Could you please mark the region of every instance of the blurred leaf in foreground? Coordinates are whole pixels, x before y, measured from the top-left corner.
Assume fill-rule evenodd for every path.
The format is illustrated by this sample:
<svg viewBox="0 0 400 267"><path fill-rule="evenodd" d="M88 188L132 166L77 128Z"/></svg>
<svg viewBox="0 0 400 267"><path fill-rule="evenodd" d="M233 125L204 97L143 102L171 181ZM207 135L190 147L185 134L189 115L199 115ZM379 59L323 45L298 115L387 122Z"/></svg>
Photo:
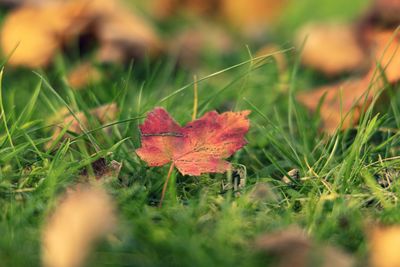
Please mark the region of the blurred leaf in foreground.
<svg viewBox="0 0 400 267"><path fill-rule="evenodd" d="M148 22L132 11L128 11L118 0L98 0L94 1L88 0L69 0L63 1L45 2L39 5L23 5L13 10L6 16L1 33L1 46L4 54L10 57L8 64L16 66L23 66L31 68L46 67L51 63L55 54L69 44L78 40L83 36L92 36L99 47L96 59L101 62L114 62L129 61L132 57L141 58L147 54L153 56L161 50L161 43L155 31Z"/></svg>
<svg viewBox="0 0 400 267"><path fill-rule="evenodd" d="M330 267L350 267L354 266L354 259L343 251L328 245L318 245L313 241L300 229L296 227L292 227L273 233L264 234L257 239L255 245L258 250L264 252L267 256L272 256L274 261L278 267L290 267L294 266L299 267L309 267L313 266Z"/></svg>
<svg viewBox="0 0 400 267"><path fill-rule="evenodd" d="M369 233L370 262L372 267L395 267L400 266L400 256L399 252L400 242L400 227L395 225L396 226L377 226L373 228Z"/></svg>
<svg viewBox="0 0 400 267"><path fill-rule="evenodd" d="M116 225L116 219L113 202L109 195L101 188L91 187L81 185L74 189L70 189L67 193L60 201L54 212L48 220L43 232L43 264L47 267L78 267L83 265L92 247L94 242L112 232Z"/></svg>

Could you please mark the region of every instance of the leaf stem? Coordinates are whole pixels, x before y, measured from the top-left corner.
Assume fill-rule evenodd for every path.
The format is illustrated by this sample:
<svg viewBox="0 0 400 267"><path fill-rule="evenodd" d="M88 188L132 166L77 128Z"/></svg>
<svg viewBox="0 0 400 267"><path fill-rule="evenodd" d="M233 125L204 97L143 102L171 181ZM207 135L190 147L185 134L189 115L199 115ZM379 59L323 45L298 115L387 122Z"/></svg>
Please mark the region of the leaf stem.
<svg viewBox="0 0 400 267"><path fill-rule="evenodd" d="M160 200L159 205L158 207L161 208L162 206L163 201L164 199L168 184L170 178L175 165L173 164L175 163L171 163L167 176L166 180L164 184Z"/></svg>

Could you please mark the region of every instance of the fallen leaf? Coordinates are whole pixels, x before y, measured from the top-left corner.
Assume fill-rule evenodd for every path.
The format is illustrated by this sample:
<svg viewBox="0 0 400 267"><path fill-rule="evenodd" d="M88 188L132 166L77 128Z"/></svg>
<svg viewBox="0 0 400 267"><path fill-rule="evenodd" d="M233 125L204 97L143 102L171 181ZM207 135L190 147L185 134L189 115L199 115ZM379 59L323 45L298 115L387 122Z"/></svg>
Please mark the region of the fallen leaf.
<svg viewBox="0 0 400 267"><path fill-rule="evenodd" d="M311 246L311 242L304 234L300 229L296 228L290 228L292 229L287 229L281 232L265 234L261 236L256 240L255 245L258 251L262 251L267 254L268 258L272 257L274 265L278 267L288 267L292 266L303 267L307 267L308 265L307 260L309 256L309 251Z"/></svg>
<svg viewBox="0 0 400 267"><path fill-rule="evenodd" d="M372 67L371 73L375 71L375 63L379 63L380 67L384 70L384 73L389 83L393 83L397 82L400 78L400 33L395 34L394 30L372 30L369 37L371 41L372 50L375 61Z"/></svg>
<svg viewBox="0 0 400 267"><path fill-rule="evenodd" d="M331 246L324 246L326 247L322 249L322 253L323 263L322 267L352 267L356 266L355 261L353 257L342 250L338 248Z"/></svg>
<svg viewBox="0 0 400 267"><path fill-rule="evenodd" d="M399 12L400 14L400 1L398 0L375 0L372 5L371 9L375 16L382 21L389 24L399 24L397 23L400 22Z"/></svg>
<svg viewBox="0 0 400 267"><path fill-rule="evenodd" d="M202 23L178 33L171 41L169 45L169 52L177 58L177 63L186 67L197 67L202 60L202 55L205 53L214 53L220 55L227 55L234 50L234 43L230 35L223 29L216 24L208 23Z"/></svg>
<svg viewBox="0 0 400 267"><path fill-rule="evenodd" d="M292 184L294 180L295 181L300 181L300 170L296 168L291 170L287 173L287 176L283 176L281 180L286 184Z"/></svg>
<svg viewBox="0 0 400 267"><path fill-rule="evenodd" d="M180 12L187 14L190 13L197 15L209 15L215 13L218 8L219 4L219 0L154 0L152 4L153 8L153 12L155 16L159 19L165 19L175 15Z"/></svg>
<svg viewBox="0 0 400 267"><path fill-rule="evenodd" d="M304 232L304 231L297 227L292 227L273 233L268 233L261 236L255 241L255 246L257 249L275 257L276 261L277 261L275 266L282 267L290 267L294 266L299 267L309 267L313 266L330 267L349 267L354 266L354 261L352 257L337 248L330 246L323 246L315 244Z"/></svg>
<svg viewBox="0 0 400 267"><path fill-rule="evenodd" d="M302 51L302 63L307 66L314 68L328 75L337 75L344 72L348 72L363 69L369 65L368 57L364 51L363 47L357 38L356 30L352 26L343 24L309 24L302 27L297 33L296 40L297 47L301 47L304 41L306 42Z"/></svg>
<svg viewBox="0 0 400 267"><path fill-rule="evenodd" d="M0 0L0 5L11 6L28 5L39 5L43 3L43 2L47 2L50 0Z"/></svg>
<svg viewBox="0 0 400 267"><path fill-rule="evenodd" d="M220 0L221 10L221 15L232 25L236 28L251 36L255 35L256 36L266 31L267 27L279 18L289 0L282 0L278 1L274 0Z"/></svg>
<svg viewBox="0 0 400 267"><path fill-rule="evenodd" d="M5 19L1 34L1 45L3 52L6 56L11 56L8 63L15 66L23 66L31 68L46 67L51 63L55 55L71 42L78 42L79 38L85 35L94 37L94 41L98 43L99 49L97 59L102 62L128 62L132 57L142 58L146 55L155 56L160 52L162 45L156 33L149 23L143 18L130 11L117 0L67 0L65 1L45 1L41 4L22 5L11 11Z"/></svg>
<svg viewBox="0 0 400 267"><path fill-rule="evenodd" d="M323 124L323 130L328 133L333 133L341 124L341 129L347 129L356 125L360 117L372 101L379 91L385 88L386 80L390 85L400 80L400 54L399 49L400 41L399 34L395 35L392 30L382 30L375 28L366 28L362 34L365 41L368 44L373 60L370 64L370 69L363 78L351 79L332 85L323 86L310 91L298 94L297 99L311 111L315 112L321 98L325 95L325 99L321 106L320 113ZM342 47L343 50L349 51L349 48ZM328 57L324 60L329 61Z"/></svg>
<svg viewBox="0 0 400 267"><path fill-rule="evenodd" d="M179 13L193 15L203 17L210 17L220 20L221 18L240 31L252 37L264 33L268 25L271 24L279 18L282 13L283 8L287 5L288 0L274 1L276 0L237 0L233 1L229 0L153 0L153 12L157 18L162 19L168 18Z"/></svg>
<svg viewBox="0 0 400 267"><path fill-rule="evenodd" d="M116 219L113 202L109 195L101 188L84 186L80 186L76 189L70 189L67 193L60 201L54 212L49 218L43 230L42 245L42 262L45 267L78 267L82 266L89 253L94 242L112 232L116 224Z"/></svg>
<svg viewBox="0 0 400 267"><path fill-rule="evenodd" d="M363 111L363 108L366 109L372 101L378 90L382 88L381 82L371 83L371 79L368 75L366 78L345 81L337 84L325 86L310 91L302 92L296 96L298 101L307 107L310 111L315 112L322 97L325 97L320 110L320 114L322 121L322 128L324 132L333 133L340 125L342 130L350 128L357 124L360 117ZM370 89L369 90L370 84L372 84Z"/></svg>
<svg viewBox="0 0 400 267"><path fill-rule="evenodd" d="M72 70L68 75L67 78L68 84L72 87L76 89L80 89L92 84L98 83L102 78L102 74L101 73L94 65L89 62L84 62L79 65L73 69Z"/></svg>
<svg viewBox="0 0 400 267"><path fill-rule="evenodd" d="M250 125L247 117L251 111L233 112L227 112L220 114L214 111L206 113L203 117L188 123L186 126L182 127L176 123L164 109L160 108L156 108L149 113L145 121L140 127L142 139L142 147L136 150L136 152L142 160L146 161L151 166L161 166L171 162L183 175L199 175L203 173L217 172L222 173L230 168L230 163L224 160L246 144L244 136L248 131Z"/></svg>
<svg viewBox="0 0 400 267"><path fill-rule="evenodd" d="M269 54L273 54L272 56L276 62L277 67L280 74L282 74L286 72L287 68L287 61L284 53L277 53L283 49L278 46L279 45L273 44L267 44L261 48L256 52L255 57L260 57L265 56ZM263 60L259 60L260 62Z"/></svg>
<svg viewBox="0 0 400 267"><path fill-rule="evenodd" d="M69 115L70 111L66 108L62 108L56 116L50 119L49 123L56 125L51 140L47 145L47 149L55 139L56 140L64 128L68 126L68 131L74 133L79 134L83 133L82 128L86 128L89 126L89 122L88 118L84 112L77 112L73 115ZM104 124L109 123L116 119L118 112L118 108L115 103L111 103L98 107L89 111L90 115L97 120L100 124Z"/></svg>
<svg viewBox="0 0 400 267"><path fill-rule="evenodd" d="M372 267L395 267L400 266L400 255L398 249L400 246L400 226L396 225L392 226L381 226L373 227L368 234L369 238L369 242L370 260Z"/></svg>
<svg viewBox="0 0 400 267"><path fill-rule="evenodd" d="M94 33L100 44L99 51L97 55L98 60L102 62L126 62L133 58L142 58L147 55L147 56L154 57L160 53L162 49L162 43L154 29L148 21L131 11L127 11L121 4L117 6L111 11L107 8L101 5L96 10L98 15L93 28Z"/></svg>
<svg viewBox="0 0 400 267"><path fill-rule="evenodd" d="M75 37L85 26L87 22L80 19L80 15L82 11L82 5L73 3L67 4L54 3L42 6L24 6L13 11L5 18L1 32L1 46L5 56L10 56L8 63L15 66L23 66L34 68L47 66L61 47L62 43Z"/></svg>
<svg viewBox="0 0 400 267"><path fill-rule="evenodd" d="M68 130L77 134L82 133L82 127L87 127L89 122L87 117L84 112L78 112L73 115L66 115L71 112L65 108L59 111L59 116L63 117L63 119L61 127L66 127L68 124L69 126ZM99 123L103 124L109 122L110 122L116 118L118 112L118 108L115 102L110 104L107 104L90 110L90 115L97 119Z"/></svg>
<svg viewBox="0 0 400 267"><path fill-rule="evenodd" d="M168 18L173 15L176 11L178 5L178 1L176 0L153 0L151 6L152 11L154 15L157 19L164 19Z"/></svg>

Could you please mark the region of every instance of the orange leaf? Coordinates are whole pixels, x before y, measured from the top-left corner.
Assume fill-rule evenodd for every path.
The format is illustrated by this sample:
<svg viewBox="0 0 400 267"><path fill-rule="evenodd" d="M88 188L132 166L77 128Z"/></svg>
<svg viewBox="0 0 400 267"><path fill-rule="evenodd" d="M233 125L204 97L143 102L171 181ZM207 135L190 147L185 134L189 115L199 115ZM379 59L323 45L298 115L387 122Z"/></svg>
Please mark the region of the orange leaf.
<svg viewBox="0 0 400 267"><path fill-rule="evenodd" d="M227 20L234 26L245 31L245 33L253 34L253 33L257 34L261 32L265 31L267 25L274 23L281 15L288 2L287 0L282 0L278 1L274 0L221 0L220 2L222 16Z"/></svg>
<svg viewBox="0 0 400 267"><path fill-rule="evenodd" d="M31 68L46 67L51 63L55 55L70 43L79 43L81 36L93 36L94 40L99 43L99 49L97 53L97 59L102 62L125 62L134 57L142 58L147 54L154 56L161 52L161 42L150 24L145 19L130 11L117 0L75 0L55 1L48 0L41 4L23 5L10 12L5 18L0 37L2 51L7 56L11 56L8 63L14 66L23 66Z"/></svg>
<svg viewBox="0 0 400 267"><path fill-rule="evenodd" d="M90 126L91 121L84 112L77 112L73 115L71 115L69 110L63 107L54 117L49 119L49 123L55 124L54 131L50 142L46 144L46 148L49 148L53 141L56 140L61 133L63 128L68 127L68 131L78 134L82 134L82 127L86 128ZM90 115L101 124L103 125L112 121L115 120L119 111L117 105L114 103L104 105L100 106L89 111ZM66 135L67 138L69 135Z"/></svg>
<svg viewBox="0 0 400 267"><path fill-rule="evenodd" d="M325 96L324 102L322 104L320 114L323 124L324 132L333 133L342 122L341 129L345 129L350 128L357 123L363 111L372 101L378 90L382 88L381 78L371 85L369 74L368 76L362 79L357 79L345 81L337 84L320 87L315 90L301 93L296 98L309 109L313 112L315 112L321 98Z"/></svg>
<svg viewBox="0 0 400 267"><path fill-rule="evenodd" d="M99 69L97 69L94 65L89 62L84 62L75 67L67 76L67 80L70 86L76 89L81 89L89 85L95 84L102 80L102 74Z"/></svg>
<svg viewBox="0 0 400 267"><path fill-rule="evenodd" d="M370 262L372 267L391 267L400 266L400 256L398 252L398 249L400 245L400 228L397 224L392 226L377 226L373 227L368 234L369 236L369 246L371 255L370 256Z"/></svg>
<svg viewBox="0 0 400 267"><path fill-rule="evenodd" d="M306 39L306 42L302 52L302 63L307 66L314 68L328 75L337 75L341 73L361 69L366 66L368 66L368 58L365 54L363 48L357 38L356 31L351 26L342 24L309 24L302 27L297 34L296 39L297 46L300 47Z"/></svg>
<svg viewBox="0 0 400 267"><path fill-rule="evenodd" d="M111 198L103 188L92 186L80 185L75 188L69 188L65 196L61 198L54 212L48 219L43 231L42 244L42 256L43 266L48 267L71 267L83 266L91 251L91 249L97 240L112 233L117 223L114 204Z"/></svg>
<svg viewBox="0 0 400 267"><path fill-rule="evenodd" d="M398 33L395 35L393 30L388 30L382 31L372 30L370 36L373 48L372 48L375 59L380 65L381 68L384 69L384 72L389 83L397 82L400 78L400 34ZM372 67L375 69L375 66Z"/></svg>
<svg viewBox="0 0 400 267"><path fill-rule="evenodd" d="M214 23L200 23L189 29L180 32L172 38L169 47L169 52L176 56L178 64L182 65L186 68L194 67L198 67L205 51L211 51L216 54L229 55L234 49L234 43L232 38L225 30Z"/></svg>
<svg viewBox="0 0 400 267"><path fill-rule="evenodd" d="M64 108L59 111L57 118L52 119L61 127L57 127L58 129L63 128L69 126L68 131L79 134L83 132L81 126L88 127L90 122L88 118L84 112L76 112L73 116L68 109ZM116 118L118 111L118 106L114 103L109 103L111 104L106 104L93 109L89 111L90 115L97 119L99 123L104 124L112 121Z"/></svg>
<svg viewBox="0 0 400 267"><path fill-rule="evenodd" d="M399 34L395 35L390 29L384 31L372 28L366 30L365 37L366 41L370 43L375 65L370 66L370 71L362 78L349 80L332 85L323 86L311 92L303 92L298 95L297 99L309 109L313 112L316 111L320 98L326 94L325 99L322 105L320 114L323 122L323 128L325 132L332 133L340 124L342 129L346 129L356 125L362 113L369 105L380 90L384 89L385 81L382 76L383 74L391 85L400 80L400 43ZM380 65L378 70L376 70L376 64ZM328 62L328 56L324 59ZM323 60L318 59L320 63Z"/></svg>
<svg viewBox="0 0 400 267"><path fill-rule="evenodd" d="M110 1L89 1L89 3L95 3L90 5L88 12L93 14L95 24L94 27L94 35L99 39L100 47L96 57L102 62L122 62L129 61L132 57L137 58L142 58L147 55L151 57L157 56L162 51L162 43L151 24L147 20L140 16L135 12L130 11L123 5L116 1L114 7L108 7Z"/></svg>
<svg viewBox="0 0 400 267"><path fill-rule="evenodd" d="M144 123L140 127L142 138L142 147L136 150L136 152L142 160L146 161L151 166L161 166L170 162L175 165L180 172L185 175L199 175L203 173L215 172L220 173L227 171L230 167L230 163L224 160L246 144L244 136L248 132L250 124L247 118L251 111L233 112L227 112L220 114L214 111L206 113L202 118L193 121L182 127L176 123L164 109L160 108L156 108L149 113Z"/></svg>
<svg viewBox="0 0 400 267"><path fill-rule="evenodd" d="M56 3L42 7L36 6L24 6L13 11L5 18L1 33L1 46L3 51L6 56L11 56L8 62L12 65L19 66L25 66L34 68L47 66L60 48L63 41L76 35L84 26L85 22L78 19L82 10L82 5L73 3L67 4Z"/></svg>

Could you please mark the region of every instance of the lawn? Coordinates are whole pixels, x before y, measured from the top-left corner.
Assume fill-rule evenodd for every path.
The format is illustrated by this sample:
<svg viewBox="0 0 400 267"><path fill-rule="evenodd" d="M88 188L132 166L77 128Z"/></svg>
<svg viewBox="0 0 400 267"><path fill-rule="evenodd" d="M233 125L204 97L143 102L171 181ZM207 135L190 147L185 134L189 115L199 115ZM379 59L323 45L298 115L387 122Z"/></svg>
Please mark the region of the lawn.
<svg viewBox="0 0 400 267"><path fill-rule="evenodd" d="M283 73L279 71L276 60L268 55L256 56L257 46L242 40L241 50L228 56L208 51L203 57L199 68L193 70L175 66L175 58L167 56L153 60L134 61L129 64L100 66L109 75L100 82L83 90L73 90L66 84L66 73L79 60L77 56L58 55L51 68L31 70L11 68L1 59L3 67L0 100L0 267L41 266L42 231L48 217L56 208L59 198L66 189L82 182L84 174L97 172L93 163L102 158L108 163L115 161L122 164L121 171L101 183L114 200L118 219L117 229L96 244L86 266L275 266L273 259L255 247L255 240L262 235L298 226L318 244L335 246L352 255L359 266L365 266L368 256L368 228L377 222L392 224L400 223L400 211L397 205L399 189L400 97L396 84L389 87L389 97L373 103L363 115L357 127L329 135L320 131L321 120L318 112L312 115L295 99L296 93L330 81L320 73L300 65L301 48L293 46L291 37L297 26L309 20L329 20L333 18L351 21L364 11L364 1L322 1L304 0L290 7L277 28L270 33L272 39L283 47L279 52L287 59L287 67ZM139 126L154 107L163 107L182 125L192 120L193 106L197 102L197 118L212 110L220 112L250 110L250 129L246 137L248 144L228 159L236 170L232 173L185 176L176 171L172 173L163 206L158 206L163 185L170 166L150 167L134 152L141 146ZM67 133L68 127L61 129L69 138L52 138L52 119L62 107L74 115L81 111L89 118L87 128L82 134ZM92 108L115 102L119 110L114 121L102 124L88 111ZM281 179L295 168L300 174L287 183ZM240 185L236 189L232 177L239 178ZM382 182L388 177L392 180L389 185ZM195 99L195 85L199 90Z"/></svg>

